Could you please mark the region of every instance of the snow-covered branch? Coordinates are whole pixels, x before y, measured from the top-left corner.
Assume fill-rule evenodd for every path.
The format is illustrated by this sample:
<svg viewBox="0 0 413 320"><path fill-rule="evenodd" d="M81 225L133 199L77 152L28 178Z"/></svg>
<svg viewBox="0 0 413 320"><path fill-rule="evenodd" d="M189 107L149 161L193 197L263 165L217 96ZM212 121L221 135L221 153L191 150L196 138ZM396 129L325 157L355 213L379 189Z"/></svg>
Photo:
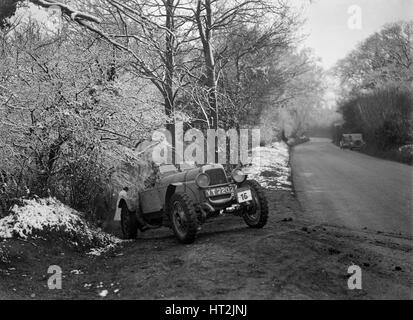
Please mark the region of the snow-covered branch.
<svg viewBox="0 0 413 320"><path fill-rule="evenodd" d="M42 7L47 8L54 7L58 7L61 9L62 13L68 16L74 21L83 20L96 23L101 23L101 19L90 14L82 12L79 11L70 6L60 2L45 0L29 0L33 3Z"/></svg>

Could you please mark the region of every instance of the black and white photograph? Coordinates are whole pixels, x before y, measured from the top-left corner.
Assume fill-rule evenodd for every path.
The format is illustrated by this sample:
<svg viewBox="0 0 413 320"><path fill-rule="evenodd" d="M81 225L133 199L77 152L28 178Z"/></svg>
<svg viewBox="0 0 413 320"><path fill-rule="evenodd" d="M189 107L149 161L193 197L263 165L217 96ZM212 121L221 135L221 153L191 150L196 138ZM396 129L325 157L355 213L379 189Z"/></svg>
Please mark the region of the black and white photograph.
<svg viewBox="0 0 413 320"><path fill-rule="evenodd" d="M275 312L279 300L413 300L413 0L0 0L0 300L151 300L134 307L159 319L259 318L259 310L252 305L259 300Z"/></svg>

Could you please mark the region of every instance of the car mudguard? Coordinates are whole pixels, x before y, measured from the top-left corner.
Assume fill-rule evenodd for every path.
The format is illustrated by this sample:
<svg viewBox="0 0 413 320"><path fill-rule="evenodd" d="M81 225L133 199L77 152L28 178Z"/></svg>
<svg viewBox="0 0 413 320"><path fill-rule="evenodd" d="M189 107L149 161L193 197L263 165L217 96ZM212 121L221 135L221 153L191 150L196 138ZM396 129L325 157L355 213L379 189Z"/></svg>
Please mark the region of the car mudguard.
<svg viewBox="0 0 413 320"><path fill-rule="evenodd" d="M193 202L195 204L200 203L201 199L201 194L199 193L203 193L203 190L198 187L195 183L185 183L187 184L182 184L177 186L175 192L186 193L190 198Z"/></svg>
<svg viewBox="0 0 413 320"><path fill-rule="evenodd" d="M118 199L116 205L116 210L114 220L116 221L120 221L121 219L121 204L124 200L127 206L129 211L136 211L139 201L138 197L133 197L129 194L127 190L123 189L120 193L119 191Z"/></svg>

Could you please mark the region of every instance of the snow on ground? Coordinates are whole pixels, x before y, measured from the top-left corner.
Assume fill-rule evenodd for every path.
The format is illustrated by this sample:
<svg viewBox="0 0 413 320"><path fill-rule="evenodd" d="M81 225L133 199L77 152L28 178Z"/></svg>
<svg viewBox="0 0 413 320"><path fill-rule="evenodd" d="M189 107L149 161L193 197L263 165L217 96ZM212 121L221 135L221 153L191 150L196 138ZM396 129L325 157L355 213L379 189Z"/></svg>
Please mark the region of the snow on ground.
<svg viewBox="0 0 413 320"><path fill-rule="evenodd" d="M253 151L253 155L251 164L244 168L244 171L248 173L248 178L257 180L260 183L262 187L272 190L291 190L292 188L290 177L291 171L289 165L289 153L288 146L283 142L275 142L268 146L255 148ZM254 151L258 151L258 152L254 157Z"/></svg>
<svg viewBox="0 0 413 320"><path fill-rule="evenodd" d="M38 199L24 200L21 206L15 205L11 210L11 214L0 220L0 238L18 238L25 239L29 237L38 238L42 238L42 233L48 233L53 232L61 239L68 242L68 244L77 247L93 248L90 253L97 255L115 246L121 240L103 232L93 227L83 219L80 213L57 200L53 198Z"/></svg>

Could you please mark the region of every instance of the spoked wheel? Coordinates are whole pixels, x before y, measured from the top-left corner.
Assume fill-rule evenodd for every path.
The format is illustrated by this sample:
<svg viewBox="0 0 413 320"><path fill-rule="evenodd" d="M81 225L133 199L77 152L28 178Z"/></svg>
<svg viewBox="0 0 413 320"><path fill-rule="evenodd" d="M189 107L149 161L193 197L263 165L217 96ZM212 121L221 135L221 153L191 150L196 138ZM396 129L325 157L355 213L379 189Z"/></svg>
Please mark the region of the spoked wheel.
<svg viewBox="0 0 413 320"><path fill-rule="evenodd" d="M127 203L123 203L121 207L121 226L124 239L136 239L138 230L138 222L134 212L130 211L129 210L126 204Z"/></svg>
<svg viewBox="0 0 413 320"><path fill-rule="evenodd" d="M178 193L172 196L169 203L169 212L172 224L172 228L176 236L180 242L188 244L194 242L198 228L197 223L196 211L192 202L187 195Z"/></svg>
<svg viewBox="0 0 413 320"><path fill-rule="evenodd" d="M243 217L247 225L252 228L260 228L264 227L267 222L269 213L267 200L264 191L258 182L254 180L248 180L243 184L250 187L253 199L251 204L245 209Z"/></svg>

